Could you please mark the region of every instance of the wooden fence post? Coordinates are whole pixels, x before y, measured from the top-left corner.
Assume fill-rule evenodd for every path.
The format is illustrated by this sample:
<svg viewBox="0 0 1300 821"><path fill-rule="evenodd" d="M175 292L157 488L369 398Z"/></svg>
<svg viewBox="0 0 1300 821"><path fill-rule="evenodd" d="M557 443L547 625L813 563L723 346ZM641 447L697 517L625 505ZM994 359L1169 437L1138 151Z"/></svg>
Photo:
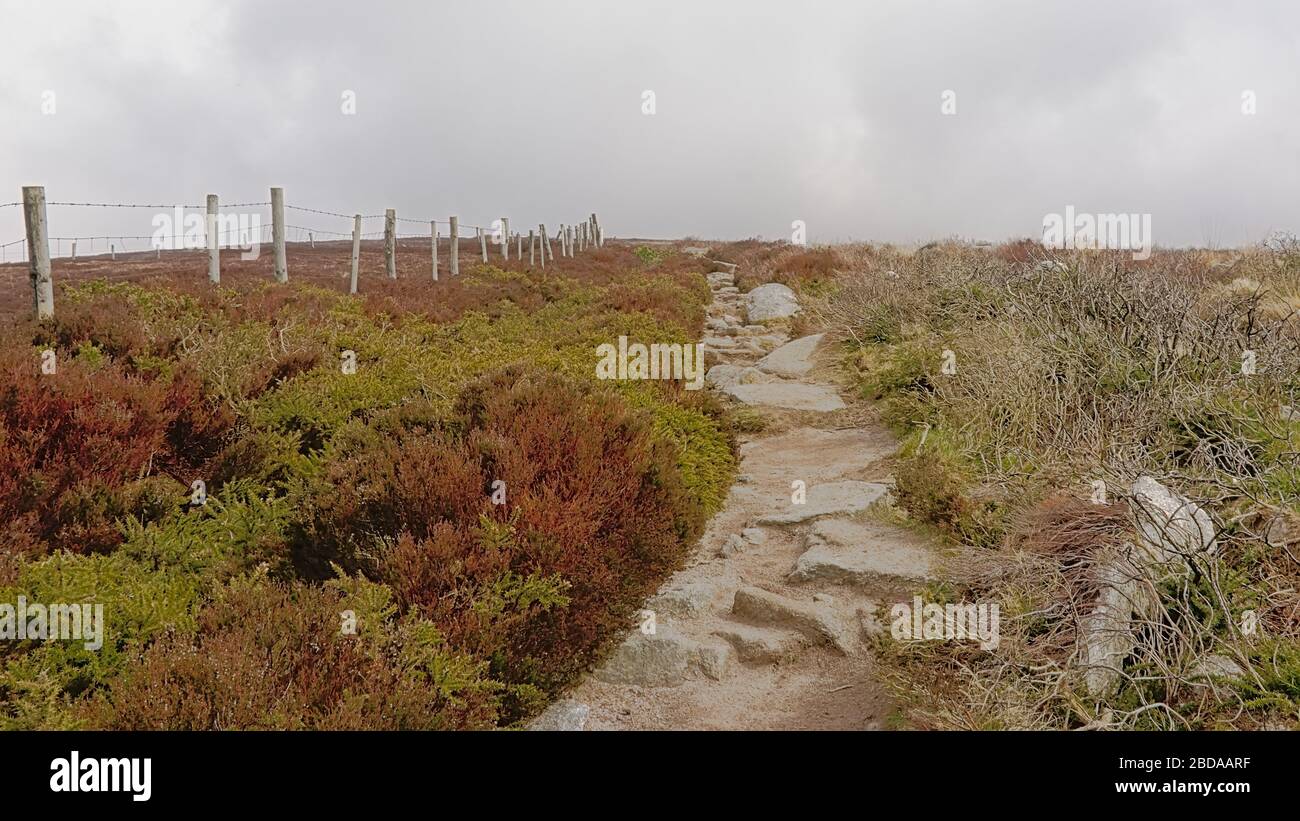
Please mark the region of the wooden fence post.
<svg viewBox="0 0 1300 821"><path fill-rule="evenodd" d="M275 186L271 189L272 231L272 237L274 252L274 274L277 282L284 283L288 282L287 261L287 255L285 245L285 233L284 202L283 189Z"/></svg>
<svg viewBox="0 0 1300 821"><path fill-rule="evenodd" d="M450 274L454 277L459 274L458 259L459 238L458 227L458 216L452 216L449 218L450 224Z"/></svg>
<svg viewBox="0 0 1300 821"><path fill-rule="evenodd" d="M530 250L529 265L532 266L536 264L536 245L535 232L530 228L529 237L529 246Z"/></svg>
<svg viewBox="0 0 1300 821"><path fill-rule="evenodd" d="M516 243L516 259L522 262L522 233L518 233L515 235Z"/></svg>
<svg viewBox="0 0 1300 821"><path fill-rule="evenodd" d="M591 215L591 219L597 248L603 247L603 231L601 230L597 216L594 211Z"/></svg>
<svg viewBox="0 0 1300 821"><path fill-rule="evenodd" d="M350 284L349 294L356 294L358 290L359 264L360 251L362 227L362 215L356 214L354 218L351 259Z"/></svg>
<svg viewBox="0 0 1300 821"><path fill-rule="evenodd" d="M540 234L539 243L542 265L543 270L548 257L554 263L554 259L550 244L550 239L544 224L539 224L539 231Z"/></svg>
<svg viewBox="0 0 1300 821"><path fill-rule="evenodd" d="M396 224L395 209L390 209L385 210L385 225L384 232L386 272L389 279L397 279L396 262Z"/></svg>
<svg viewBox="0 0 1300 821"><path fill-rule="evenodd" d="M49 252L45 193L43 185L23 187L23 201L29 262L29 271L33 292L33 309L37 321L54 317L53 284Z"/></svg>
<svg viewBox="0 0 1300 821"><path fill-rule="evenodd" d="M208 243L208 274L210 283L214 285L220 285L220 240L218 232L219 226L219 200L217 194L209 194L206 198Z"/></svg>
<svg viewBox="0 0 1300 821"><path fill-rule="evenodd" d="M486 236L486 232L480 227L478 231L481 249L482 262L486 263L488 262L488 256Z"/></svg>
<svg viewBox="0 0 1300 821"><path fill-rule="evenodd" d="M432 269L432 277L433 281L438 281L438 231L436 221L431 221Z"/></svg>
<svg viewBox="0 0 1300 821"><path fill-rule="evenodd" d="M509 245L510 241L509 224L509 220L505 217L501 217L501 225L502 249L503 259L509 260Z"/></svg>

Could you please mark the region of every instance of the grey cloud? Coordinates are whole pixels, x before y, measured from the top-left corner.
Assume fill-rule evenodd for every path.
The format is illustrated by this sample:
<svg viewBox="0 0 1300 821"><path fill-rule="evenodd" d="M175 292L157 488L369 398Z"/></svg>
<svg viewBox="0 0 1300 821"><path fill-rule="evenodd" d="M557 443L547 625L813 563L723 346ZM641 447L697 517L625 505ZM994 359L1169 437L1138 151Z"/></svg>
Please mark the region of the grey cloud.
<svg viewBox="0 0 1300 821"><path fill-rule="evenodd" d="M814 3L756 2L236 3L33 6L12 10L0 46L0 202L17 199L22 183L44 182L52 199L200 202L212 190L228 201L265 199L268 185L284 184L291 202L347 212L397 208L400 215L559 223L598 209L613 234L652 236L787 237L792 219L805 220L812 240L862 239L910 241L953 235L998 239L1035 234L1044 215L1072 205L1083 211L1151 212L1158 244L1250 243L1277 229L1297 230L1300 10L1292 4L960 2ZM51 216L55 235L140 229L144 215L61 211ZM15 208L0 214L0 242L22 235ZM40 93L58 91L58 115L40 115ZM1258 94L1258 114L1243 116L1239 96L1247 88ZM956 91L958 114L940 114L940 93ZM357 94L357 116L339 112L344 89ZM641 93L655 91L657 114L641 115Z"/></svg>

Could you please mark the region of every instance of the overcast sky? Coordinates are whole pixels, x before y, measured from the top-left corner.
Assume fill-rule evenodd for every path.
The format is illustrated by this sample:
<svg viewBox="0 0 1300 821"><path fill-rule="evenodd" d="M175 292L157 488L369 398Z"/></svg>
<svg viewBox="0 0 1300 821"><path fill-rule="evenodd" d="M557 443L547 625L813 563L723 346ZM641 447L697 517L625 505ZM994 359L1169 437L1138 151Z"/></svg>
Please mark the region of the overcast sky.
<svg viewBox="0 0 1300 821"><path fill-rule="evenodd" d="M1300 2L1176 2L1013 0L812 3L717 0L578 2L292 2L213 0L157 3L0 1L0 203L18 200L23 184L45 184L49 200L198 204L211 191L227 202L266 200L269 185L283 185L289 203L330 210L442 219L453 213L479 225L504 214L518 225L571 223L596 210L611 235L790 238L792 220L804 220L810 241L1036 237L1048 212L1149 213L1157 245L1250 244L1281 230L1300 231ZM149 214L50 208L51 234L150 233ZM19 208L0 209L0 244L23 235ZM338 219L293 217L325 230L351 230ZM355 115L342 111L346 91L355 93ZM955 95L956 114L942 110L947 90Z"/></svg>

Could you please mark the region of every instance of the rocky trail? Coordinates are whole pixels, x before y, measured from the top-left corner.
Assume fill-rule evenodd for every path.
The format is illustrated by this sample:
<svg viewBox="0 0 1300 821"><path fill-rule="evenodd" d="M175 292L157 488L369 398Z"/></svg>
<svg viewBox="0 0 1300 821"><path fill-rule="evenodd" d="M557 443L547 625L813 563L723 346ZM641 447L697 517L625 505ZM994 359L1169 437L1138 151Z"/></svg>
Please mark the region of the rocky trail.
<svg viewBox="0 0 1300 821"><path fill-rule="evenodd" d="M904 600L932 573L939 549L912 532L888 523L875 504L888 493L890 464L897 445L890 432L847 407L832 384L818 379L821 334L792 340L760 322L785 318L800 310L793 293L780 284L767 284L742 296L730 272L709 274L713 295L704 342L711 384L769 418L765 431L742 442L738 480L686 565L646 604L642 622L595 672L533 723L539 729L881 729L893 706L875 677L868 638L884 628L888 602Z"/></svg>

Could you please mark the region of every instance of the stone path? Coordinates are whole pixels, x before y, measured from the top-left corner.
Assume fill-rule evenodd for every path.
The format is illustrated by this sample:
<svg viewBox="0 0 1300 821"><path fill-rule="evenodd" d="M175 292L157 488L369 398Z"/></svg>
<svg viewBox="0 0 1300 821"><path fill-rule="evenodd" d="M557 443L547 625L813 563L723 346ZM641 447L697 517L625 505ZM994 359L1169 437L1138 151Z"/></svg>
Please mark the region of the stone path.
<svg viewBox="0 0 1300 821"><path fill-rule="evenodd" d="M653 627L634 630L599 669L534 723L541 729L879 729L893 707L875 679L867 639L887 625L887 603L904 600L931 575L936 553L921 537L885 522L875 505L889 490L889 464L897 443L879 426L851 427L836 389L815 379L821 334L793 340L766 325L745 323L753 307L765 317L799 310L797 302L778 285L759 286L750 301L736 288L732 272L708 275L713 294L704 341L711 385L770 417L769 430L742 443L740 473L723 509L714 517L687 567L673 576L644 607L654 614Z"/></svg>

